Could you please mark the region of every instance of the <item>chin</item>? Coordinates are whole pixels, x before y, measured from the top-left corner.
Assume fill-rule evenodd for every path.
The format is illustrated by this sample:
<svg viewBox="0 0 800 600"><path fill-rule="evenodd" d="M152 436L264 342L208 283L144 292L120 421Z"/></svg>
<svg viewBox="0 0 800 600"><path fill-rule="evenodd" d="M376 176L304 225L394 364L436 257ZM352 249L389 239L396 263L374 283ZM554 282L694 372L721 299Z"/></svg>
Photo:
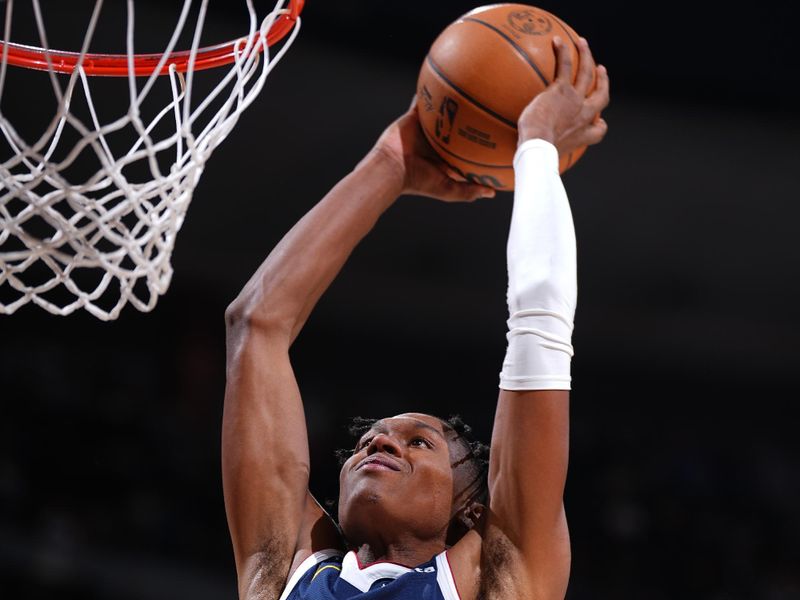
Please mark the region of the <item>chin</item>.
<svg viewBox="0 0 800 600"><path fill-rule="evenodd" d="M372 488L362 488L349 495L347 499L340 499L339 510L340 521L346 520L354 515L362 515L367 514L371 518L385 518L393 513L391 504L393 504L391 494L386 494L379 490Z"/></svg>
<svg viewBox="0 0 800 600"><path fill-rule="evenodd" d="M384 494L377 490L371 489L362 489L357 493L350 495L344 502L339 504L339 523L348 540L352 541L356 538L362 538L378 527L384 528L390 523L402 520L396 501L391 494Z"/></svg>

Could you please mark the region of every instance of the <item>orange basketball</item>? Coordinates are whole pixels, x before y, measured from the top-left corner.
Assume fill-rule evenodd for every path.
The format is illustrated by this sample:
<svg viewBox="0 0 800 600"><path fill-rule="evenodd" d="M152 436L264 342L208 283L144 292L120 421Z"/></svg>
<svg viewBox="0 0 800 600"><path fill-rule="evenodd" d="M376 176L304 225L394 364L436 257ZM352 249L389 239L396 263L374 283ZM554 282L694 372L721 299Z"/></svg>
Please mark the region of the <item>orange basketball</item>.
<svg viewBox="0 0 800 600"><path fill-rule="evenodd" d="M524 107L555 78L556 60L551 38L558 35L569 45L574 65L578 65L577 35L573 29L553 14L536 7L520 4L495 4L474 9L447 27L434 42L421 68L417 86L419 115L424 133L433 147L445 161L469 180L501 190L512 190L514 185L512 161L517 145L517 121ZM562 173L573 165L585 151L583 147L559 158Z"/></svg>

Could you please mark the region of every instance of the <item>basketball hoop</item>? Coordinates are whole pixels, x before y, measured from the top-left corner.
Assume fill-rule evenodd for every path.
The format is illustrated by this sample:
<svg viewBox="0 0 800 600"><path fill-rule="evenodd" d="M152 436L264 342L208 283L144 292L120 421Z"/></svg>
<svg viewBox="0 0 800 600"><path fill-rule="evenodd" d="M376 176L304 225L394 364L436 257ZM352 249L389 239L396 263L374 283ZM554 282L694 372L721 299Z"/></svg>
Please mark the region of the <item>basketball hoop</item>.
<svg viewBox="0 0 800 600"><path fill-rule="evenodd" d="M128 302L144 313L154 308L159 296L165 293L172 277L171 255L194 190L212 152L220 145L261 90L271 70L283 56L298 34L303 0L279 0L269 14L259 22L252 0L245 0L250 24L248 34L227 44L199 47L209 0L185 0L174 31L163 53L141 54L134 51L134 0L127 0L126 54L100 54L88 52L104 0L97 0L79 53L49 49L38 0L32 0L41 48L10 42L13 0L6 0L5 29L0 47L0 103L5 90L8 65L48 72L58 108L45 132L32 143L25 142L0 106L0 131L13 156L0 158L0 314L10 314L30 302L56 315L68 315L81 307L102 320L114 320ZM124 116L102 124L89 81L92 76L126 77L130 106ZM219 75L210 89L196 105L191 101L196 72L214 68ZM95 167L79 182L72 180L71 174L87 155ZM166 81L168 101L151 108L154 87L160 81ZM192 33L191 49L183 51L174 50L182 33ZM122 131L129 137L120 152L113 143ZM188 18L193 4L199 4L196 18ZM271 56L271 47L285 38L283 45ZM65 129L78 139L70 147ZM77 115L80 104L87 116Z"/></svg>

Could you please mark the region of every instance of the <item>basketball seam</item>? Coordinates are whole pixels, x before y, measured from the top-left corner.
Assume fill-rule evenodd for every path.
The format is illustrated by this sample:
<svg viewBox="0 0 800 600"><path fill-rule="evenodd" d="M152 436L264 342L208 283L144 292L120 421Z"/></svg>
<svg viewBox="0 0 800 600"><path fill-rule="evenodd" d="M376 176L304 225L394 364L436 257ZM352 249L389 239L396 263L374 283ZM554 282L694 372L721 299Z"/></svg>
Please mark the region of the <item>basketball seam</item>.
<svg viewBox="0 0 800 600"><path fill-rule="evenodd" d="M480 24L488 28L496 33L506 40L529 65L535 72L544 84L546 87L550 83L539 68L535 62L525 50L498 28L491 24L473 17L463 18L463 21L468 21Z"/></svg>
<svg viewBox="0 0 800 600"><path fill-rule="evenodd" d="M476 100L456 85L448 78L437 64L433 60L429 54L426 59L429 65L434 72L450 86L472 104L493 117L517 131L517 124L490 109Z"/></svg>

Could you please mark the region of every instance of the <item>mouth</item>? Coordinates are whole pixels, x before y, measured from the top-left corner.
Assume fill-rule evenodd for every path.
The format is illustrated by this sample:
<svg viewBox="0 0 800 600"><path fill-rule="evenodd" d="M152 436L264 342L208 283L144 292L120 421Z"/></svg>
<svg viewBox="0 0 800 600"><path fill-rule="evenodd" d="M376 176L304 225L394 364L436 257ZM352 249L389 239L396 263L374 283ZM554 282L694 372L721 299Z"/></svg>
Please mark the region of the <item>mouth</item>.
<svg viewBox="0 0 800 600"><path fill-rule="evenodd" d="M358 465L355 470L379 471L383 470L394 471L400 471L401 469L396 460L384 456L372 455L362 460Z"/></svg>

